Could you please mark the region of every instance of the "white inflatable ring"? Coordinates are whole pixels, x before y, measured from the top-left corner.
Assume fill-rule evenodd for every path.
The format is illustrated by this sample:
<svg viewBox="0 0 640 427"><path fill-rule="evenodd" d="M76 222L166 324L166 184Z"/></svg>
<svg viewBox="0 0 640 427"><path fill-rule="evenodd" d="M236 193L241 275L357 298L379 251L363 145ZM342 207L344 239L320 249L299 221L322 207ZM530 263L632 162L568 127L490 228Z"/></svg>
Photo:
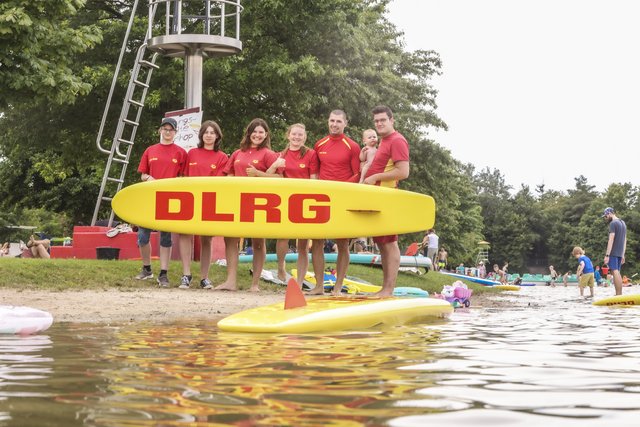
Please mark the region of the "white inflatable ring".
<svg viewBox="0 0 640 427"><path fill-rule="evenodd" d="M52 315L48 312L29 307L21 306L0 306L0 334L17 334L24 335L33 334L44 331L52 325L53 319Z"/></svg>

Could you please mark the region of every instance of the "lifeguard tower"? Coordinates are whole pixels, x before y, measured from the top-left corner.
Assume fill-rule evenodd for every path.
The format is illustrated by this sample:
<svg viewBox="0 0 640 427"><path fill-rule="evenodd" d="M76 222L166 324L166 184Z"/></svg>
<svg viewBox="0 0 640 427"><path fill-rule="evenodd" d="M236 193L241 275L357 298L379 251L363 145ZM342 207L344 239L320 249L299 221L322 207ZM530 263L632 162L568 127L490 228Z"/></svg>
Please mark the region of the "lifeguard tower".
<svg viewBox="0 0 640 427"><path fill-rule="evenodd" d="M242 49L240 38L240 15L243 9L239 0L147 0L147 30L143 43L138 47L135 61L132 68L126 93L121 109L115 133L108 148L102 145L103 134L124 55L130 48L129 39L136 15L139 1L135 0L130 17L97 137L96 144L99 150L109 156L107 161L91 224L96 225L102 202L109 202L122 187L140 119L153 73L160 66L156 63L159 55L184 58L185 82L184 109L202 109L202 74L204 58L222 57L239 53ZM110 209L108 227L113 223L114 212Z"/></svg>
<svg viewBox="0 0 640 427"><path fill-rule="evenodd" d="M184 58L185 89L184 108L202 110L202 76L204 59L233 55L243 51L240 39L240 15L243 9L239 0L150 0L144 1L134 0L130 16L96 139L97 149L107 155L106 165L90 226L74 226L73 246L52 246L52 257L65 258L96 258L100 248L119 249L119 259L126 259L139 257L135 233L127 232L110 237L104 233L111 228L114 216L110 203L115 194L122 189L133 146L150 85L153 71L161 67L157 60L159 56ZM147 27L141 44L137 48L126 91L117 122L115 118L118 108L111 109L112 100L120 75L123 59L132 48L130 37L136 19L146 19ZM108 120L115 128L113 138L102 140ZM108 223L97 226L98 217L106 218L108 213ZM157 246L157 236L152 235L152 244ZM138 12L139 4L147 4L147 11L142 6ZM172 256L177 256L176 250Z"/></svg>
<svg viewBox="0 0 640 427"><path fill-rule="evenodd" d="M490 243L486 241L479 241L478 244L478 251L475 264L476 266L482 262L482 263L487 264L489 261L489 257L488 259L489 253Z"/></svg>

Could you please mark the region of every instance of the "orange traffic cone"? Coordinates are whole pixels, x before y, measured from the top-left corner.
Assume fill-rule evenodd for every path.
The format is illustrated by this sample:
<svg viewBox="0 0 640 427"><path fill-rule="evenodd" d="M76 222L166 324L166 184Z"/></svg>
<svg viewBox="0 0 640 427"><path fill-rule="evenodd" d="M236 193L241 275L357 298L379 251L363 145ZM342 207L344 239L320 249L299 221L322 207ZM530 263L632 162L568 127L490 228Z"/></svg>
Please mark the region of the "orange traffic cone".
<svg viewBox="0 0 640 427"><path fill-rule="evenodd" d="M288 280L287 287L285 297L285 301L284 308L288 309L307 306L306 300L302 291L298 285L296 280L293 277Z"/></svg>

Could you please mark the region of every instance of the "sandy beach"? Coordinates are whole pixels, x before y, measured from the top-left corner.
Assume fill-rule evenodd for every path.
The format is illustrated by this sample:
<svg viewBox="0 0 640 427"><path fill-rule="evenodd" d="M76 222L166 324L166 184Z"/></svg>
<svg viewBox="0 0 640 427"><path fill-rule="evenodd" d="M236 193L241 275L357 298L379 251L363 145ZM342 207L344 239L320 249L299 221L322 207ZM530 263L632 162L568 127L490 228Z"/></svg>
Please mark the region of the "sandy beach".
<svg viewBox="0 0 640 427"><path fill-rule="evenodd" d="M205 318L218 320L229 315L249 308L281 302L284 298L284 292L268 292L252 293L245 291L231 292L209 291L197 289L188 290L151 288L146 290L123 291L114 289L106 290L66 291L57 292L47 291L7 289L0 289L0 305L28 306L51 312L56 322L102 323L108 324L147 321L157 323L174 321L182 319ZM472 308L491 307L497 305L490 295L472 296Z"/></svg>

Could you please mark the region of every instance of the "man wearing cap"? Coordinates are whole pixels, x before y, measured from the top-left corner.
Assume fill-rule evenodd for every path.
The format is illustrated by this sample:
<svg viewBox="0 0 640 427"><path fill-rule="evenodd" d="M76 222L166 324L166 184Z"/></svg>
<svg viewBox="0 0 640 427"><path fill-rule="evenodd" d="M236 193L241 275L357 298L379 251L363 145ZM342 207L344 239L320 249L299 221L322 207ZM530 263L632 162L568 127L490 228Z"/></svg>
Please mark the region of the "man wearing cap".
<svg viewBox="0 0 640 427"><path fill-rule="evenodd" d="M626 238L626 223L617 217L613 208L607 206L602 216L609 225L609 235L606 253L604 259L604 263L608 265L613 277L614 286L616 295L622 295L622 277L620 272L621 266L625 262Z"/></svg>
<svg viewBox="0 0 640 427"><path fill-rule="evenodd" d="M160 142L147 148L143 154L138 169L141 174L141 181L151 181L156 179L173 178L182 174L187 158L187 152L181 147L173 143L177 128L177 121L173 118L167 117L162 120L159 130ZM141 272L136 277L139 281L154 278L151 268L151 253L150 238L151 230L138 226L138 244L143 264ZM160 287L169 287L169 282L167 275L172 246L171 233L167 232L160 232L160 273L157 280Z"/></svg>

